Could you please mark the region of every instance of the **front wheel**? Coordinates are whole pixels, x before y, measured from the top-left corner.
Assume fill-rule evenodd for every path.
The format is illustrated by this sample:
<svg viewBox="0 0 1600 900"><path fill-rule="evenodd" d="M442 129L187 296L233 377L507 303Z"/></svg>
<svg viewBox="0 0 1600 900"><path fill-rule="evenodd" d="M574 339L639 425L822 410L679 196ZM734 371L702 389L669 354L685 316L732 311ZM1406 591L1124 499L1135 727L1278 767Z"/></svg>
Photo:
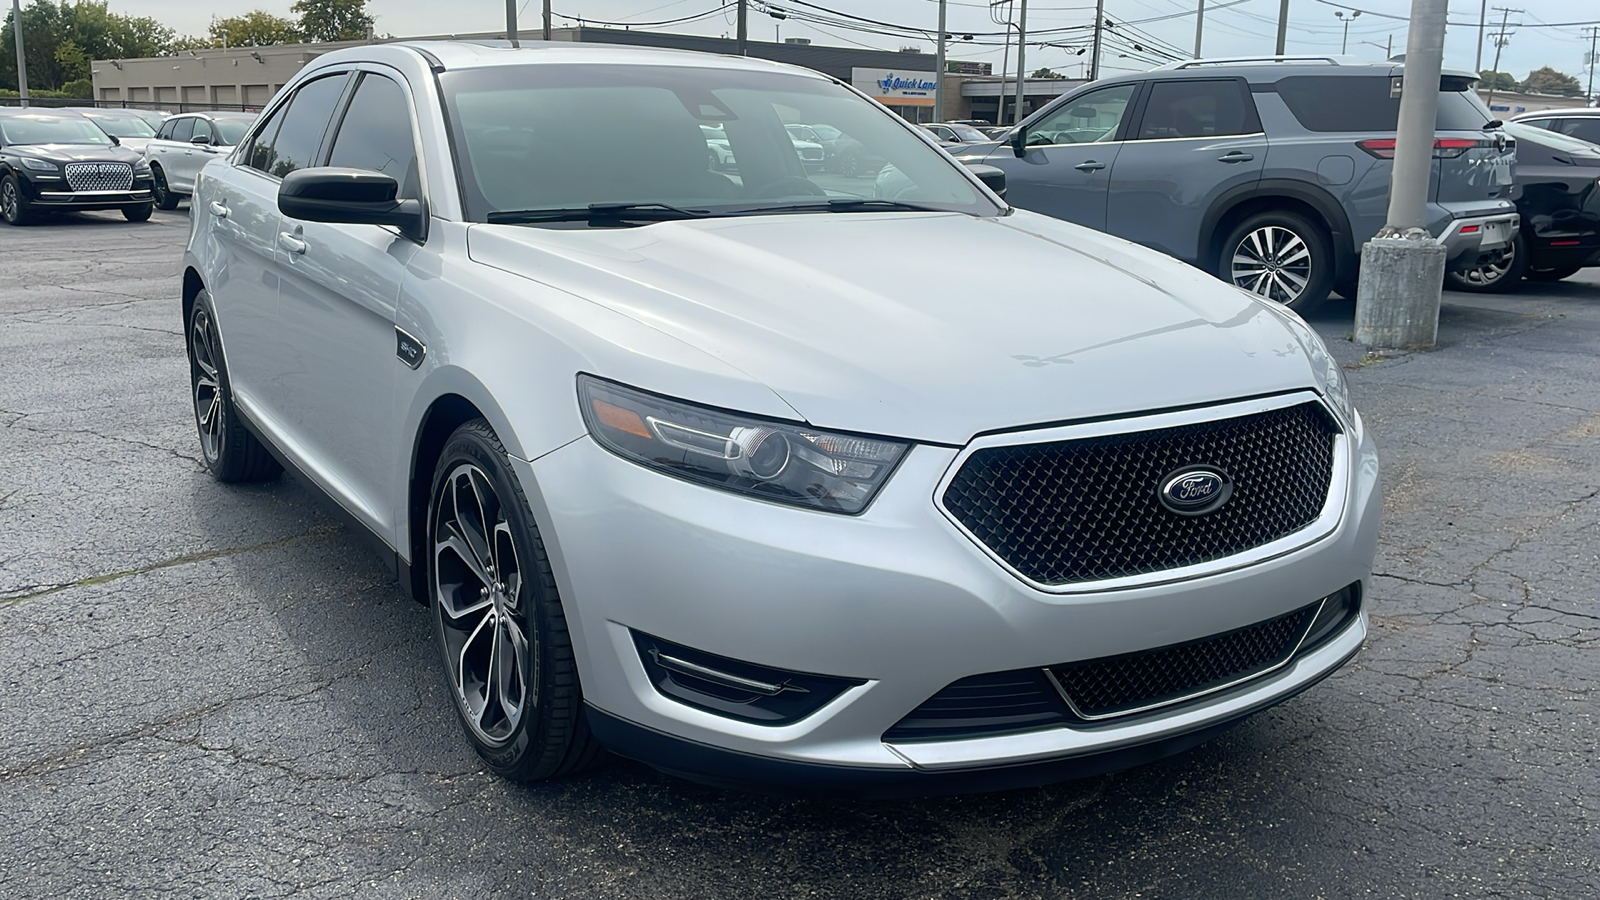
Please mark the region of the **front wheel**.
<svg viewBox="0 0 1600 900"><path fill-rule="evenodd" d="M1282 304L1299 313L1305 313L1326 300L1332 287L1334 270L1331 238L1321 226L1294 212L1275 210L1250 216L1233 228L1223 242L1218 267L1219 277L1266 299Z"/></svg>
<svg viewBox="0 0 1600 900"><path fill-rule="evenodd" d="M148 221L152 215L154 207L154 203L146 203L134 206L123 207L122 212L127 221L136 223Z"/></svg>
<svg viewBox="0 0 1600 900"><path fill-rule="evenodd" d="M4 218L7 223L14 226L29 224L33 218L27 199L24 197L15 174L7 174L0 182L0 218Z"/></svg>
<svg viewBox="0 0 1600 900"><path fill-rule="evenodd" d="M1526 267L1526 246L1523 236L1519 231L1505 250L1493 255L1484 254L1470 266L1446 273L1445 284L1449 289L1466 292L1481 293L1495 293L1519 290Z"/></svg>
<svg viewBox="0 0 1600 900"><path fill-rule="evenodd" d="M477 754L499 775L516 780L540 780L574 773L592 764L602 751L584 719L581 689L563 608L540 535L502 444L484 419L477 419L458 428L447 441L434 472L429 513L430 557L430 605L450 691L464 729Z"/></svg>

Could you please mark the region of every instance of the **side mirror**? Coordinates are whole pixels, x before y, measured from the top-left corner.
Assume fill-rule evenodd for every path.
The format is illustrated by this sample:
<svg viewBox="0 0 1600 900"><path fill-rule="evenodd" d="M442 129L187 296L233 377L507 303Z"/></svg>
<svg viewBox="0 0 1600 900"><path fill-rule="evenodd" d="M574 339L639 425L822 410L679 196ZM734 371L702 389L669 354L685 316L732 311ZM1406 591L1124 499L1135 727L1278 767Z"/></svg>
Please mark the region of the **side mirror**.
<svg viewBox="0 0 1600 900"><path fill-rule="evenodd" d="M970 171L987 187L998 196L1003 199L1006 194L1006 176L1003 170L995 166L977 163L967 164Z"/></svg>
<svg viewBox="0 0 1600 900"><path fill-rule="evenodd" d="M210 146L212 142L210 135L197 135L192 137L189 142L194 145L199 146Z"/></svg>
<svg viewBox="0 0 1600 900"><path fill-rule="evenodd" d="M1020 125L1012 130L1008 138L1009 143L1015 156L1020 158L1026 154L1026 130Z"/></svg>
<svg viewBox="0 0 1600 900"><path fill-rule="evenodd" d="M284 178L278 193L278 209L286 216L307 221L331 223L385 225L398 227L404 236L420 243L426 239L428 217L421 202L413 199L397 200L399 184L393 177L372 170L338 167L316 167L293 171Z"/></svg>

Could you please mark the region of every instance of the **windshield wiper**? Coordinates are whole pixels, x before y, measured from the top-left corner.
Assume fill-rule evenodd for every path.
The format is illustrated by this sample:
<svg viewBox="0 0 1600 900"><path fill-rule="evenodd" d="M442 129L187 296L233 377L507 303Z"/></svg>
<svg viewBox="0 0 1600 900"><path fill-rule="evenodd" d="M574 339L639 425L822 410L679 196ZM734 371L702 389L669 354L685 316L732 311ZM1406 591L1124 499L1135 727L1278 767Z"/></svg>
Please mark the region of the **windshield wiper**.
<svg viewBox="0 0 1600 900"><path fill-rule="evenodd" d="M590 204L585 207L523 210L517 211L492 211L487 214L486 222L498 224L523 224L527 223L584 221L593 224L609 224L628 221L660 221L697 218L712 215L708 209L686 209L658 202Z"/></svg>
<svg viewBox="0 0 1600 900"><path fill-rule="evenodd" d="M839 213L893 211L938 212L950 212L951 210L925 205L892 200L865 198L839 198L816 202L738 208L727 212L732 215L750 215L789 212L816 212Z"/></svg>

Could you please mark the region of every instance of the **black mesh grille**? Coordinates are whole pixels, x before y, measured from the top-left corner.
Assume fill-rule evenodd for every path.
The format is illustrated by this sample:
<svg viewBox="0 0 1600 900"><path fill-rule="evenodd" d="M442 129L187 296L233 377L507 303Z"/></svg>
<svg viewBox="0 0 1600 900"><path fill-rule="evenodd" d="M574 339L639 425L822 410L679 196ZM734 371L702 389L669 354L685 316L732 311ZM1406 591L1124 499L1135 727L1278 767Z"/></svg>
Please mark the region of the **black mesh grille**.
<svg viewBox="0 0 1600 900"><path fill-rule="evenodd" d="M1280 663L1293 652L1321 604L1313 605L1239 630L1165 648L1061 665L1050 670L1078 711L1087 716L1098 717L1157 704L1236 681Z"/></svg>
<svg viewBox="0 0 1600 900"><path fill-rule="evenodd" d="M1231 555L1284 537L1313 523L1325 504L1332 475L1335 426L1318 404L1310 403L1228 419L1169 428L1066 441L987 448L971 454L942 496L943 505L976 537L1027 578L1048 585L1114 578L1191 565ZM1233 495L1221 508L1203 515L1183 516L1166 509L1158 499L1163 477L1189 465L1219 469L1233 481Z"/></svg>
<svg viewBox="0 0 1600 900"><path fill-rule="evenodd" d="M1058 693L1038 668L972 676L956 681L925 702L884 734L884 740L901 742L997 735L1027 731L1069 722L1069 714Z"/></svg>

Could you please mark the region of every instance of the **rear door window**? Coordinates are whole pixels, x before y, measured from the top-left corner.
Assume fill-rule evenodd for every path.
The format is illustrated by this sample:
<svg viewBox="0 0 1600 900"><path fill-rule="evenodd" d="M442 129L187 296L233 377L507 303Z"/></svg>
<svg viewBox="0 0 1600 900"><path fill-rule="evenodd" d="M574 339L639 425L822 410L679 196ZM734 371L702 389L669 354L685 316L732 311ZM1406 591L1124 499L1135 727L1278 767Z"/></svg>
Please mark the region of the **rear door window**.
<svg viewBox="0 0 1600 900"><path fill-rule="evenodd" d="M1151 88L1136 139L1185 138L1248 134L1258 130L1252 108L1238 80L1188 80L1155 82Z"/></svg>
<svg viewBox="0 0 1600 900"><path fill-rule="evenodd" d="M1591 143L1600 144L1600 118L1573 118L1561 120L1560 132Z"/></svg>
<svg viewBox="0 0 1600 900"><path fill-rule="evenodd" d="M1313 132L1392 132L1397 128L1399 99L1390 96L1390 78L1386 76L1341 76L1310 75L1285 77L1276 84L1277 92L1302 126ZM1436 124L1439 130L1478 130L1492 118L1480 100L1466 91L1441 90L1439 98Z"/></svg>

